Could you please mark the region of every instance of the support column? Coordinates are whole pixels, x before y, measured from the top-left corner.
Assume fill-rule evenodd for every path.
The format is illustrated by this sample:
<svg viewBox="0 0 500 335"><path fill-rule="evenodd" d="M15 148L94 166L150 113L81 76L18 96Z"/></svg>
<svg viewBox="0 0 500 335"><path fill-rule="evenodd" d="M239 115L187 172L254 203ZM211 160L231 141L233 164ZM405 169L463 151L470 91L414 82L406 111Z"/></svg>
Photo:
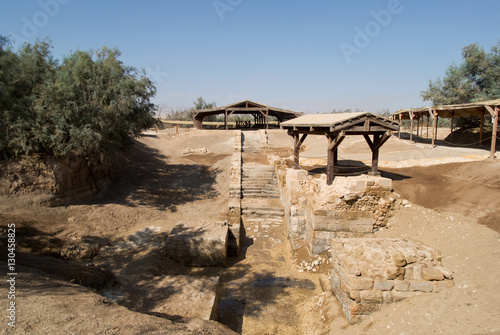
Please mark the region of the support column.
<svg viewBox="0 0 500 335"><path fill-rule="evenodd" d="M494 115L492 118L493 123L492 136L490 154L490 159L494 159L495 158L496 148L496 143L498 127L498 125L499 107L495 107L493 114ZM487 106L485 106L489 109L491 109L491 107Z"/></svg>
<svg viewBox="0 0 500 335"><path fill-rule="evenodd" d="M334 154L334 150L329 149L327 152L327 185L331 185L333 183L334 177L334 167L335 163ZM328 147L332 146L333 140L333 138L329 136L328 139Z"/></svg>
<svg viewBox="0 0 500 335"><path fill-rule="evenodd" d="M225 115L224 122L225 130L228 130L228 112L226 109L224 115Z"/></svg>
<svg viewBox="0 0 500 335"><path fill-rule="evenodd" d="M481 114L480 132L480 145L484 144L483 143L483 138L484 122L484 111L482 111Z"/></svg>
<svg viewBox="0 0 500 335"><path fill-rule="evenodd" d="M266 129L269 129L269 112L270 111L266 110L265 117L266 125Z"/></svg>
<svg viewBox="0 0 500 335"><path fill-rule="evenodd" d="M414 116L412 112L409 112L411 125L410 134L410 144L412 141L413 135L414 121L413 116Z"/></svg>
<svg viewBox="0 0 500 335"><path fill-rule="evenodd" d="M305 140L308 134L303 134L302 137L301 136L299 140L299 134L300 133L297 132L293 133L294 145L294 169L300 169L299 162L300 156L299 158L300 148L301 146Z"/></svg>
<svg viewBox="0 0 500 335"><path fill-rule="evenodd" d="M451 112L451 117L452 115L451 119L450 130L450 142L452 142L453 138L454 121L454 112Z"/></svg>
<svg viewBox="0 0 500 335"><path fill-rule="evenodd" d="M327 135L328 140L327 159L327 185L332 185L334 178L335 166L338 162L338 147L346 137L344 130L335 136L331 133Z"/></svg>

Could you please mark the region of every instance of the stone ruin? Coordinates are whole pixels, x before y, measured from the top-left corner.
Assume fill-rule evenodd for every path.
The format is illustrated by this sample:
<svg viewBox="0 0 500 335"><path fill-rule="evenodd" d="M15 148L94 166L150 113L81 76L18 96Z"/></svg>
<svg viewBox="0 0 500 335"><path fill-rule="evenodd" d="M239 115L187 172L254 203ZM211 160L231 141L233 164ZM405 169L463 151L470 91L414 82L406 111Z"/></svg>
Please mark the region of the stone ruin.
<svg viewBox="0 0 500 335"><path fill-rule="evenodd" d="M382 306L424 293L437 292L454 285L452 272L441 265L441 253L437 250L424 245L418 242L401 239L371 238L339 238L332 241L332 248L329 256L332 265L331 278L331 284L332 290L339 301L346 316L351 324L360 322L372 313L379 310Z"/></svg>
<svg viewBox="0 0 500 335"><path fill-rule="evenodd" d="M324 174L320 179L314 179L304 170L287 169L279 171L278 178L285 210L288 233L294 249L306 245L311 254L319 254L328 250L332 239L344 237L362 237L376 230L386 226L389 218L395 210L401 206L401 199L396 193L392 192L392 179L367 175L347 177L336 177L332 185L327 185Z"/></svg>

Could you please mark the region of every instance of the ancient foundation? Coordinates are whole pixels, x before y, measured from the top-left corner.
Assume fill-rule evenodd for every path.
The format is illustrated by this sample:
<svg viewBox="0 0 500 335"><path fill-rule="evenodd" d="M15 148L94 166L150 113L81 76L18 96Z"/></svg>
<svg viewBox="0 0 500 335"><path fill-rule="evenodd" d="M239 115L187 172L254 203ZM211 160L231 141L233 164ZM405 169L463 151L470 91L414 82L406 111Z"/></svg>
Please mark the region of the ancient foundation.
<svg viewBox="0 0 500 335"><path fill-rule="evenodd" d="M361 321L372 313L379 310L383 306L420 294L438 292L445 288L453 286L452 273L441 265L441 253L437 250L424 245L418 242L400 239L358 238L340 238L333 240L330 258L332 266L331 277L332 290L339 301L346 316L350 323L357 323Z"/></svg>
<svg viewBox="0 0 500 335"><path fill-rule="evenodd" d="M281 191L281 196L285 209L285 217L289 236L294 250L306 244L310 254L318 254L328 250L332 239L344 237L362 237L387 224L388 218L391 214L400 204L400 197L392 192L392 180L387 178L366 175L347 177L336 177L332 185L326 185L326 178L313 179L306 171L292 169L278 170L278 179Z"/></svg>

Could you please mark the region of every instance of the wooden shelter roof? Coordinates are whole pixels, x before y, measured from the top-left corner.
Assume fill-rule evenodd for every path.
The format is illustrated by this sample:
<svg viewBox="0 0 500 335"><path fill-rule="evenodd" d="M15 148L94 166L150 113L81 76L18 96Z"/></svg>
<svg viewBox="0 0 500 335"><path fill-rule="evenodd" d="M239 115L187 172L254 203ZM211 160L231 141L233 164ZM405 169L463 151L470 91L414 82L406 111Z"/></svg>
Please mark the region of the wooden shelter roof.
<svg viewBox="0 0 500 335"><path fill-rule="evenodd" d="M194 117L203 117L221 114L227 112L231 112L234 114L252 114L262 112L268 113L269 116L274 116L280 121L284 121L292 119L298 117L304 113L270 106L247 100L239 102L235 103L224 106L207 109L198 110L194 111Z"/></svg>
<svg viewBox="0 0 500 335"><path fill-rule="evenodd" d="M434 106L399 110L393 113L393 116L396 117L407 120L411 118L410 115L414 117L429 116L433 110L439 117L448 118L457 118L479 116L488 108L486 106L493 108L500 106L500 99L472 103Z"/></svg>
<svg viewBox="0 0 500 335"><path fill-rule="evenodd" d="M358 112L354 113L320 114L309 114L281 123L282 128L301 133L314 134L321 134L334 133L342 131L353 134L365 134L377 132L395 131L399 130L399 123L390 119L368 112Z"/></svg>
<svg viewBox="0 0 500 335"><path fill-rule="evenodd" d="M379 148L391 137L391 131L399 131L399 123L390 119L374 114L367 112L358 112L356 113L322 114L309 114L281 123L281 127L288 130L288 134L294 138L294 166L299 169L299 154L301 145L309 134L325 135L328 139L327 160L327 184L331 185L333 181L337 163L338 163L338 148L347 135L362 135L365 139L372 153L372 167L369 173L374 175L378 175L378 164Z"/></svg>

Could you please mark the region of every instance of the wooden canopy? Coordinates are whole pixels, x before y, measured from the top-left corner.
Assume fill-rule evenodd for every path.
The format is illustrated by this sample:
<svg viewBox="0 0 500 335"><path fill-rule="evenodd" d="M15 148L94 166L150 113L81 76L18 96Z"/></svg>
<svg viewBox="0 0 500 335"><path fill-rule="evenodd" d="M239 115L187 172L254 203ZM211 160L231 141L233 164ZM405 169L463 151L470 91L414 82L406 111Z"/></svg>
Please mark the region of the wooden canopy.
<svg viewBox="0 0 500 335"><path fill-rule="evenodd" d="M225 130L229 128L227 122L229 117L234 114L245 114L253 116L256 124L261 124L266 126L266 129L269 128L269 116L273 116L277 118L279 123L295 118L303 114L302 112L297 112L285 109L278 108L265 105L254 102L247 100L224 106L208 109L196 110L193 116L194 120L194 127L198 129L202 129L203 121L205 117L222 114L224 115Z"/></svg>
<svg viewBox="0 0 500 335"><path fill-rule="evenodd" d="M440 117L447 118L451 118L451 131L453 131L453 122L454 118L459 118L477 116L481 116L480 137L480 141L482 144L483 136L484 115L491 115L493 127L492 132L491 143L490 158L494 158L496 147L496 142L498 118L500 106L500 99L495 100L491 100L473 103L449 105L445 105L399 110L393 113L393 119L399 119L399 123L402 120L411 120L411 126L410 141L412 140L414 124L414 120L416 120L418 124L423 117L432 118L433 123L432 140L432 147L434 147L437 133L437 122ZM418 134L418 126L417 127L417 136Z"/></svg>
<svg viewBox="0 0 500 335"><path fill-rule="evenodd" d="M391 132L400 130L397 122L378 115L366 112L360 112L358 113L320 114L310 114L302 116L292 120L281 123L281 127L288 130L288 134L294 138L294 164L295 168L299 168L299 151L301 146L308 134L324 135L328 138L327 161L327 184L331 185L333 181L334 177L335 166L338 162L338 147L347 135L362 135L367 142L372 152L372 167L369 173L373 175L378 175L378 164L379 148L391 137Z"/></svg>

